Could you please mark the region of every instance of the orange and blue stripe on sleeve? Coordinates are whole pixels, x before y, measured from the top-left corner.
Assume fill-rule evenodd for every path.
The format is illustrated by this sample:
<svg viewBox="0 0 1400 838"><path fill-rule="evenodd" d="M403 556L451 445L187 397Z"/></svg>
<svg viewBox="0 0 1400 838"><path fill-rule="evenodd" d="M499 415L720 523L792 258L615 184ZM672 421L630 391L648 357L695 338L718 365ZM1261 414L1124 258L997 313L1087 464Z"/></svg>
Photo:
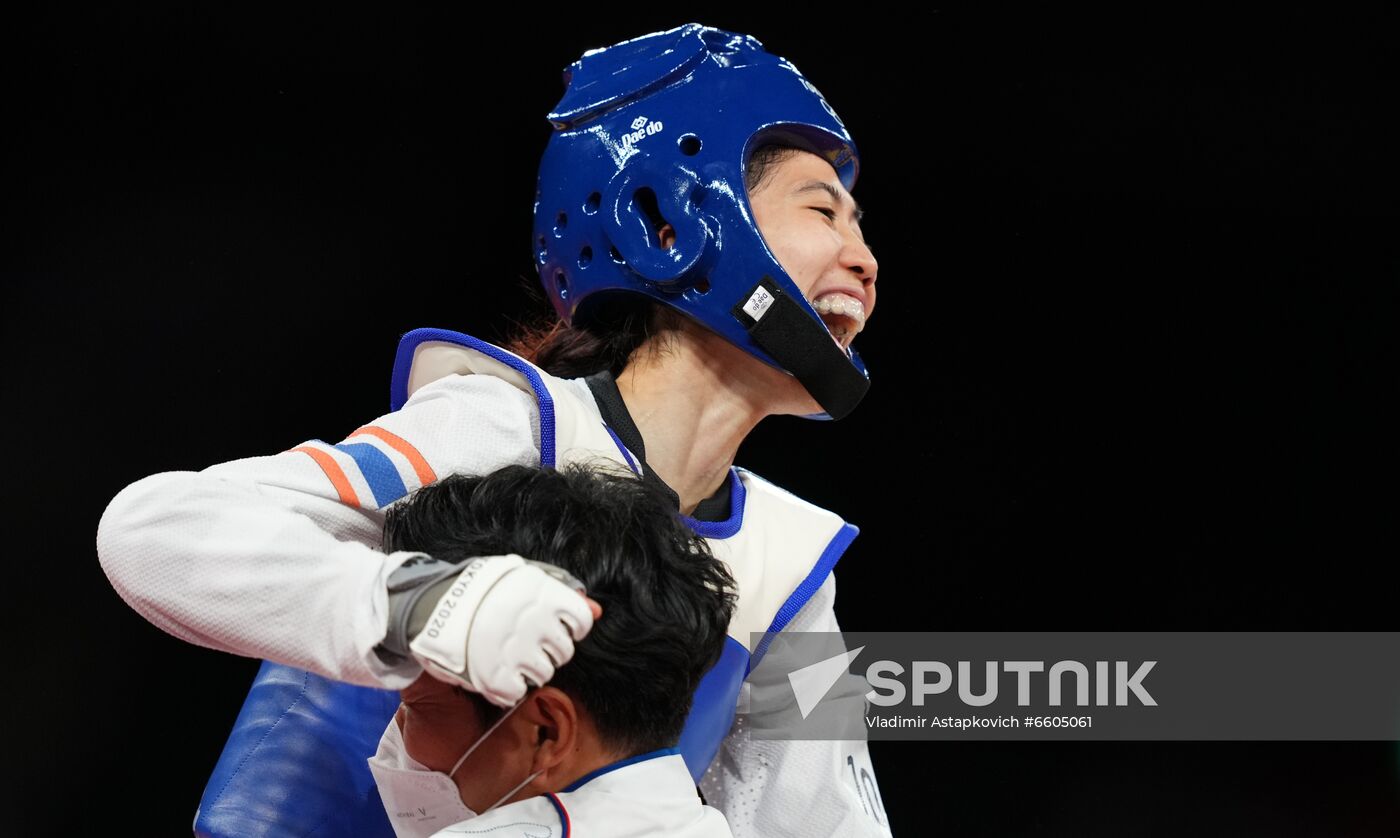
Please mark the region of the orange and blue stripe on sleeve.
<svg viewBox="0 0 1400 838"><path fill-rule="evenodd" d="M437 481L437 477L427 462L415 448L404 439L386 430L373 426L364 426L351 433L348 438L352 438L361 435L368 435L379 439L404 456L409 461L421 486Z"/></svg>
<svg viewBox="0 0 1400 838"><path fill-rule="evenodd" d="M355 444L339 443L335 448L348 454L354 461L368 484L375 501L375 506L381 508L404 496L408 490L394 465L384 453L369 443L359 443Z"/></svg>
<svg viewBox="0 0 1400 838"><path fill-rule="evenodd" d="M367 425L355 431L344 441L333 446L317 439L291 450L308 454L329 480L343 504L363 508L383 508L407 494L411 484L414 488L436 481L436 475L423 456L407 441L381 428Z"/></svg>
<svg viewBox="0 0 1400 838"><path fill-rule="evenodd" d="M292 449L291 452L300 452L308 454L321 469L337 492L341 503L357 507L361 505L357 494L347 478L344 472L332 457L324 451L309 445L303 445Z"/></svg>

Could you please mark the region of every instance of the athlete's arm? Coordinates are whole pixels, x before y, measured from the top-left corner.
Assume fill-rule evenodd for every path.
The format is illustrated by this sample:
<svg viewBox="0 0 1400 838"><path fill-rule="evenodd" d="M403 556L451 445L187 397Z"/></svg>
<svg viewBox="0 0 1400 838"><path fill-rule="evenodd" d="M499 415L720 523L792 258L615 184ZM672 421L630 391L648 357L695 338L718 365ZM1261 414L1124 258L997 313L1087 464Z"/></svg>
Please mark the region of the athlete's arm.
<svg viewBox="0 0 1400 838"><path fill-rule="evenodd" d="M856 838L888 838L891 834L865 741L794 741L753 739L738 724L725 741L700 786L707 802L723 812L736 838L764 836L852 836ZM835 577L831 576L799 611L785 631L836 632L840 630L834 613Z"/></svg>
<svg viewBox="0 0 1400 838"><path fill-rule="evenodd" d="M112 499L99 524L97 546L103 569L123 599L154 624L177 637L209 648L273 660L353 683L391 688L405 687L423 670L411 659L388 662L374 650L387 634L389 575L413 553L379 553L384 508L418 486L454 472L486 473L510 464L539 464L536 400L497 377L451 375L419 389L401 410L378 418L336 446L314 441L279 454L226 462L201 471L159 473L132 484Z"/></svg>

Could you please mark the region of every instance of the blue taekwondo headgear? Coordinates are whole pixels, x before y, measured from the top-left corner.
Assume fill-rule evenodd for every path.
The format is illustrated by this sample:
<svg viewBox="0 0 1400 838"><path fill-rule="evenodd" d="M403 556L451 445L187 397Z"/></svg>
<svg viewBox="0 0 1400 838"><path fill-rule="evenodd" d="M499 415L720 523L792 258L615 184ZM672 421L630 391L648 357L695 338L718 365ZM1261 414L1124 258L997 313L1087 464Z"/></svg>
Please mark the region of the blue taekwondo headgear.
<svg viewBox="0 0 1400 838"><path fill-rule="evenodd" d="M848 131L818 90L786 59L767 53L756 38L693 23L587 52L564 71L566 93L548 117L555 129L541 161L534 215L534 255L543 285L561 319L587 323L592 307L609 292L639 292L684 313L761 360L794 375L826 412L811 418L841 418L857 405L870 383L858 353L838 347L819 316L770 251L756 226L744 184L744 168L754 148L775 142L812 151L830 162L847 191L853 187L858 171L857 151ZM655 234L660 216L677 231L673 247L663 249Z"/></svg>

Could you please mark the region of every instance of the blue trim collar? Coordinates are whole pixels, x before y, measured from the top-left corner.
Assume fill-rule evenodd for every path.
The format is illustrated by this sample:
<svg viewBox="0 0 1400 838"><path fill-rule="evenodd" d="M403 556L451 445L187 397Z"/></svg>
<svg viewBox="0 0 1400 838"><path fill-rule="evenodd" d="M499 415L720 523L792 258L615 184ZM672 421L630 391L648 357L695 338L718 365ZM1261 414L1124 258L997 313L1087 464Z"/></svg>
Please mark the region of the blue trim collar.
<svg viewBox="0 0 1400 838"><path fill-rule="evenodd" d="M739 532L742 526L746 496L746 490L737 467L731 466L729 475L730 489L730 517L724 521L701 521L682 514L681 520L697 534L707 538L722 539L730 537Z"/></svg>
<svg viewBox="0 0 1400 838"><path fill-rule="evenodd" d="M680 751L675 746L656 750L627 758L599 768L585 775L564 788L561 793L567 793L575 791L587 783L599 776L636 763L669 755L679 755Z"/></svg>
<svg viewBox="0 0 1400 838"><path fill-rule="evenodd" d="M407 390L409 377L417 347L423 343L433 341L452 343L471 349L505 364L523 375L534 391L538 403L540 432L541 467L555 468L555 428L553 399L539 372L532 364L505 350L460 332L431 328L419 328L406 333L401 337L397 352L391 382L391 410L396 411L403 407L409 397Z"/></svg>

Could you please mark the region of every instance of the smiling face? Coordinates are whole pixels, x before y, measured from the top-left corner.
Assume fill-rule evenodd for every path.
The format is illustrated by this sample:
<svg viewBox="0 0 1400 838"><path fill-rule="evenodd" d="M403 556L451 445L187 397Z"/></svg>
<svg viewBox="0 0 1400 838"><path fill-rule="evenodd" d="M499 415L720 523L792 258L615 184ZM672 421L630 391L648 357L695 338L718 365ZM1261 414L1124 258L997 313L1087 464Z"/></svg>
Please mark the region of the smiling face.
<svg viewBox="0 0 1400 838"><path fill-rule="evenodd" d="M861 212L833 169L824 159L807 151L794 151L779 159L748 195L756 224L774 257L821 316L838 345L846 349L874 311L877 263L863 237L859 225Z"/></svg>

